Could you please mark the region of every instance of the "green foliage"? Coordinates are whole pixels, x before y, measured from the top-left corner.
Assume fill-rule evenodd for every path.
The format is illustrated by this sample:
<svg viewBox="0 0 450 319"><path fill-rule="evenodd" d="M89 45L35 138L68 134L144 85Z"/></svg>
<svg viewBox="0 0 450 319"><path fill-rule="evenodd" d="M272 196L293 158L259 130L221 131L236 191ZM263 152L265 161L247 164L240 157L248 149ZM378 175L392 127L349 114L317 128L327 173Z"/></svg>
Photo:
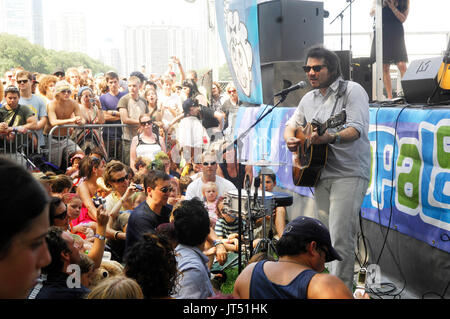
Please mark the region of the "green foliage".
<svg viewBox="0 0 450 319"><path fill-rule="evenodd" d="M220 67L219 70L219 80L222 81L232 81L232 77L227 63L226 63Z"/></svg>
<svg viewBox="0 0 450 319"><path fill-rule="evenodd" d="M77 67L82 66L86 68L90 68L94 74L102 72L104 73L110 70L114 70L114 68L108 66L97 60L91 58L87 55L82 53L74 52L59 51L49 50L39 45L31 44L27 39L6 33L0 33L0 74L3 74L8 69L20 66L29 71L46 74L50 74L57 68L61 67L65 69L72 67Z"/></svg>

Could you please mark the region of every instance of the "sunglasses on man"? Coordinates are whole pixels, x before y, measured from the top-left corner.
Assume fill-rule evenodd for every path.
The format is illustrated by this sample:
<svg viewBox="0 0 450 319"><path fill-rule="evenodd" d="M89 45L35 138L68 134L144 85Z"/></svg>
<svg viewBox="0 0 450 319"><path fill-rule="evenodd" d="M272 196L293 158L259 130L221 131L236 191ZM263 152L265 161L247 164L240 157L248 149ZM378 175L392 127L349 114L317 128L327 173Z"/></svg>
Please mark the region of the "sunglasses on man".
<svg viewBox="0 0 450 319"><path fill-rule="evenodd" d="M168 186L160 188L160 191L164 193L167 193L172 191L173 189L172 187Z"/></svg>
<svg viewBox="0 0 450 319"><path fill-rule="evenodd" d="M217 164L217 162L215 161L211 162L204 162L202 163L204 167L205 166L212 166Z"/></svg>
<svg viewBox="0 0 450 319"><path fill-rule="evenodd" d="M312 68L315 73L316 71L316 73L321 71L323 69L321 68L327 67L326 65L322 65L308 66L307 65L303 66L303 68L304 72L309 73Z"/></svg>

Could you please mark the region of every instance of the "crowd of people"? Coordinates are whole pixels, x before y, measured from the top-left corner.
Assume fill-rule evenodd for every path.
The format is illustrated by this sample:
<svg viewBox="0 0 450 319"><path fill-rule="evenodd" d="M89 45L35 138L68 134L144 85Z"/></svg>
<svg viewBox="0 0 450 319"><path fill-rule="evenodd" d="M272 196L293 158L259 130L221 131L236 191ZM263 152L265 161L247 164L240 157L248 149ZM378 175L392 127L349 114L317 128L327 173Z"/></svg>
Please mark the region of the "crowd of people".
<svg viewBox="0 0 450 319"><path fill-rule="evenodd" d="M0 298L52 299L57 298L163 298L186 299L221 298L220 289L212 284L211 268L226 264L228 258L239 250L240 245L255 247L263 234L257 235L249 242L245 233L239 234L238 216L224 200L254 177L253 167L242 164L231 143L235 118L240 104L235 86L230 82L225 89L229 97L225 98L218 83L212 83L211 97L199 86L196 71L185 73L178 59L172 58L181 74L177 75L172 69L161 77L149 79L139 71L134 72L126 79L122 79L113 71L93 76L88 70L81 68L60 69L51 75L41 75L21 70L6 76L0 133L6 142L18 142L14 135L35 132L41 149L54 169L31 172L9 158L0 157L1 196L7 199L15 213L5 210L0 213L0 220L10 226L0 237ZM335 275L320 275L326 262L343 259L333 247L328 229L317 220L300 217L288 222L285 207L274 207L273 212L243 222L255 223L255 229L265 220L274 225L279 261L267 254L256 264L249 265L238 278L233 294L223 298L352 298L351 288ZM272 290L275 283L301 290L291 294ZM276 184L276 174L270 174L262 187L270 192ZM251 281L253 269L269 281L256 284ZM306 268L305 277L296 276ZM311 292L304 290L310 282Z"/></svg>

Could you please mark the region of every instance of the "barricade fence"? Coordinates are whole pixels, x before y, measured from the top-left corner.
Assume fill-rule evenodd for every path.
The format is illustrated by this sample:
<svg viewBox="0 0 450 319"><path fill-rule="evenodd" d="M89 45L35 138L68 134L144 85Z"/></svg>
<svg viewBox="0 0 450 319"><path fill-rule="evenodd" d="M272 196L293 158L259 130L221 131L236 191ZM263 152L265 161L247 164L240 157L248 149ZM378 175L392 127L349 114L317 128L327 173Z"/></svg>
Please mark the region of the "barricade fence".
<svg viewBox="0 0 450 319"><path fill-rule="evenodd" d="M4 136L0 136L0 153L22 164L32 170L39 170L39 165L33 162L39 160L39 163L46 162L47 167L52 166L54 170L64 172L67 167L71 165L69 156L77 151L90 152L95 148L100 149L107 160L115 159L129 165L129 147L124 147L124 144L131 144L131 141L124 141L122 138L122 128L133 126L125 124L94 124L78 125L72 124L66 125L54 126L48 134L44 134L46 145L38 146L38 138L35 131L30 131L26 134L18 133L12 138L8 139ZM203 147L195 148L194 153L191 157L195 158L196 162L200 162L202 153L207 149L219 152L223 141L223 136L221 132L208 132L209 137L216 136L216 142L204 144ZM178 164L183 163L186 156L186 150L182 150L178 147L174 147L166 151L174 163ZM234 156L226 159L226 163L234 163ZM225 160L222 156L218 156L217 161L220 163Z"/></svg>
<svg viewBox="0 0 450 319"><path fill-rule="evenodd" d="M114 159L125 162L125 154L122 145L122 128L130 126L126 124L87 124L85 125L68 125L54 126L50 131L46 138L49 161L57 166L62 167L69 165L69 156L73 153L81 150L85 152L89 149L99 148L107 159Z"/></svg>
<svg viewBox="0 0 450 319"><path fill-rule="evenodd" d="M36 169L35 165L31 159L34 154L41 154L41 148L39 147L38 136L35 131L28 131L27 133L15 132L8 135L0 135L0 154L4 157L9 158L14 161L32 170Z"/></svg>

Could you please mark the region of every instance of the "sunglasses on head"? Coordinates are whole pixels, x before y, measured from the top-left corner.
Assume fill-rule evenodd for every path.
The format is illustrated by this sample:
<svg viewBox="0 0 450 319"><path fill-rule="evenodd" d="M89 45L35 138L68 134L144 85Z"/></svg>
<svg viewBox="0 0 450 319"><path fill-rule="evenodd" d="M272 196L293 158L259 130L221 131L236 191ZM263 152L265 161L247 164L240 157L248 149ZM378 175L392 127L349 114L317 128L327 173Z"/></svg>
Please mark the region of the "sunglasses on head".
<svg viewBox="0 0 450 319"><path fill-rule="evenodd" d="M58 215L56 215L52 218L57 219L64 220L66 218L67 214L67 208L64 212Z"/></svg>
<svg viewBox="0 0 450 319"><path fill-rule="evenodd" d="M214 162L203 162L203 166L212 166L216 164L216 161L212 161Z"/></svg>
<svg viewBox="0 0 450 319"><path fill-rule="evenodd" d="M149 121L143 122L140 123L140 125L144 126L149 125L153 124L152 123L150 119Z"/></svg>
<svg viewBox="0 0 450 319"><path fill-rule="evenodd" d="M160 188L160 191L164 193L170 192L174 189L172 187L168 186Z"/></svg>
<svg viewBox="0 0 450 319"><path fill-rule="evenodd" d="M27 79L23 79L25 80L18 80L17 83L19 84L23 84L28 83L29 80Z"/></svg>
<svg viewBox="0 0 450 319"><path fill-rule="evenodd" d="M314 71L315 72L320 72L322 68L327 67L326 65L321 65L309 66L305 65L307 66L303 66L303 70L307 73L309 73L312 68Z"/></svg>

